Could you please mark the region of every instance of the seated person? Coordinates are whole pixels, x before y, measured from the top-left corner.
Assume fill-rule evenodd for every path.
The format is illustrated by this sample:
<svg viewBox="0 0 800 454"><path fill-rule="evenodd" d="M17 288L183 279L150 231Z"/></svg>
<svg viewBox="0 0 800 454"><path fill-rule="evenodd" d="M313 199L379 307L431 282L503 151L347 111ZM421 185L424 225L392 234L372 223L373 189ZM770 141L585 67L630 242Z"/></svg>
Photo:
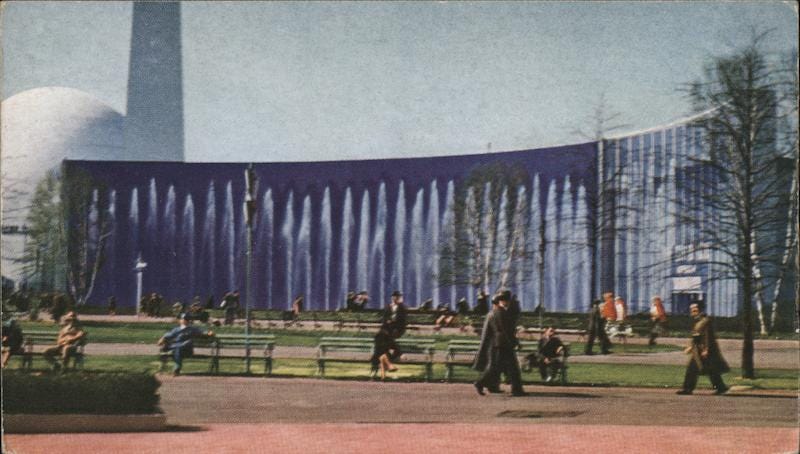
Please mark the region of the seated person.
<svg viewBox="0 0 800 454"><path fill-rule="evenodd" d="M63 318L64 325L58 334L55 346L46 349L43 353L44 358L57 370L62 367L66 368L70 359L76 352L79 346L84 344L86 334L77 319L75 311L68 311ZM62 362L58 363L53 357L59 356Z"/></svg>
<svg viewBox="0 0 800 454"><path fill-rule="evenodd" d="M456 312L460 315L466 315L468 314L470 310L469 305L467 301L467 299L462 297L457 303L456 306Z"/></svg>
<svg viewBox="0 0 800 454"><path fill-rule="evenodd" d="M347 311L351 311L355 310L356 294L353 290L347 292L346 298L345 305L344 309Z"/></svg>
<svg viewBox="0 0 800 454"><path fill-rule="evenodd" d="M304 300L304 296L301 294L293 301L292 306L292 312L293 320L297 321L300 317L300 315L303 310Z"/></svg>
<svg viewBox="0 0 800 454"><path fill-rule="evenodd" d="M422 312L428 312L432 310L433 306L433 300L431 299L426 299L421 305L417 307L417 311Z"/></svg>
<svg viewBox="0 0 800 454"><path fill-rule="evenodd" d="M179 375L182 368L182 362L184 358L189 357L193 354L194 339L200 337L211 337L214 335L213 331L203 332L197 328L191 325L191 317L187 314L182 314L179 318L179 325L165 334L158 342L158 344L163 352L171 352L174 363L173 375Z"/></svg>
<svg viewBox="0 0 800 454"><path fill-rule="evenodd" d="M436 311L438 315L435 324L435 329L439 329L442 327L450 326L455 318L456 317L456 313L450 310L449 306L445 303L440 303L437 307Z"/></svg>
<svg viewBox="0 0 800 454"><path fill-rule="evenodd" d="M19 355L23 353L23 334L21 328L13 317L2 323L2 367L5 368L11 356L15 354Z"/></svg>
<svg viewBox="0 0 800 454"><path fill-rule="evenodd" d="M547 327L543 335L539 340L537 353L529 356L528 360L532 363L535 361L539 369L541 377L545 382L550 382L561 367L563 362L564 345L556 333L555 327Z"/></svg>
<svg viewBox="0 0 800 454"><path fill-rule="evenodd" d="M185 304L180 301L175 301L171 308L172 313L175 318L179 318L181 314L185 312Z"/></svg>
<svg viewBox="0 0 800 454"><path fill-rule="evenodd" d="M197 301L193 302L189 309L189 315L192 320L197 320L203 323L207 323L209 319L209 314L202 305L198 299Z"/></svg>
<svg viewBox="0 0 800 454"><path fill-rule="evenodd" d="M360 291L356 296L353 306L353 311L363 311L367 306L369 302L369 297L367 291Z"/></svg>

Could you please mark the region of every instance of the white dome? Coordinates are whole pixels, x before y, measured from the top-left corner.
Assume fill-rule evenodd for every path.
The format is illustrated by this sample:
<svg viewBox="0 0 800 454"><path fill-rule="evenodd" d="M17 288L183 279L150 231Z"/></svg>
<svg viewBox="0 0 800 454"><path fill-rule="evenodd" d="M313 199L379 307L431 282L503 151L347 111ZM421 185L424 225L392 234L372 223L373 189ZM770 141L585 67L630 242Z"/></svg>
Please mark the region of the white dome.
<svg viewBox="0 0 800 454"><path fill-rule="evenodd" d="M23 224L27 213L26 207L36 185L50 169L58 168L63 159L108 160L124 159L123 133L123 115L85 92L66 87L43 87L29 90L15 95L2 102L2 134L0 138L2 156L3 224Z"/></svg>

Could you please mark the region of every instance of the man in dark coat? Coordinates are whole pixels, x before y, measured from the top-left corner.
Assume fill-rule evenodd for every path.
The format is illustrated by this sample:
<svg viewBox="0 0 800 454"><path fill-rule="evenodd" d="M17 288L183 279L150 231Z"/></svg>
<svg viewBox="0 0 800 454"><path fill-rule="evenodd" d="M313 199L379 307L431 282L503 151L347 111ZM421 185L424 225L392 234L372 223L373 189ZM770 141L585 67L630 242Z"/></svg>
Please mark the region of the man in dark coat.
<svg viewBox="0 0 800 454"><path fill-rule="evenodd" d="M479 394L484 395L483 389L499 382L500 373L504 372L511 381L513 396L525 396L521 381L521 374L515 352L518 343L514 331L510 328L511 322L508 312L508 307L511 301L511 292L505 291L495 296L498 301L498 308L489 315L486 324L486 333L491 344L491 358L487 367L474 385Z"/></svg>
<svg viewBox="0 0 800 454"><path fill-rule="evenodd" d="M592 355L595 338L599 338L602 354L609 354L611 343L605 330L605 319L600 310L601 300L594 300L592 303L589 315L588 330L588 340L586 344L584 353L587 355Z"/></svg>
<svg viewBox="0 0 800 454"><path fill-rule="evenodd" d="M481 340L478 352L474 360L472 367L476 370L483 373L488 369L493 359L492 356L493 351L492 344L493 337L490 333L492 329L490 326L495 311L499 310L499 300L493 298L492 303L492 309L485 318L481 333ZM492 393L500 393L499 384L499 373L496 382L491 383L485 383L486 388ZM497 361L496 357L493 361Z"/></svg>
<svg viewBox="0 0 800 454"><path fill-rule="evenodd" d="M473 309L473 313L477 315L484 315L488 313L490 308L489 307L489 299L487 294L484 290L480 290L478 294L476 305Z"/></svg>
<svg viewBox="0 0 800 454"><path fill-rule="evenodd" d="M698 375L703 374L708 374L716 395L724 394L729 389L722 380L721 374L728 372L730 368L722 356L717 342L711 318L700 310L699 304L690 304L690 312L694 320L690 345L684 351L691 356L687 368L682 389L677 394L687 395L692 393L697 383Z"/></svg>

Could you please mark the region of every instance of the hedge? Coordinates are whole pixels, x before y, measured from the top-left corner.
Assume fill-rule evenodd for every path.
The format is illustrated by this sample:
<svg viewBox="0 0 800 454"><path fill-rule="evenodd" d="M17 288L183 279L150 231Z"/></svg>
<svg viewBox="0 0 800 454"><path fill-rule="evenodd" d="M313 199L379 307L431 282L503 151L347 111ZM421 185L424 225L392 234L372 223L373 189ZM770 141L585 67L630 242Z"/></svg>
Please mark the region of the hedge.
<svg viewBox="0 0 800 454"><path fill-rule="evenodd" d="M159 412L158 406L159 398L157 393L160 383L152 373L140 373L71 372L64 374L38 374L5 369L2 376L4 412L9 413L43 414L64 413L87 414L146 414Z"/></svg>

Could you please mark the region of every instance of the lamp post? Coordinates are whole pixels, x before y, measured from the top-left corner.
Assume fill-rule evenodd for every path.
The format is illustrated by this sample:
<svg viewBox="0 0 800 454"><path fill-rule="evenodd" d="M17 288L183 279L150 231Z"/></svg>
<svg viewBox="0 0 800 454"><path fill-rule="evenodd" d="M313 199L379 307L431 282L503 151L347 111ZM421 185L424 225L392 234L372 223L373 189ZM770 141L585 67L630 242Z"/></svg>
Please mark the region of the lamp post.
<svg viewBox="0 0 800 454"><path fill-rule="evenodd" d="M247 238L246 265L245 285L246 297L245 301L246 309L245 339L246 361L246 373L250 374L250 366L251 362L250 351L251 309L253 296L252 287L252 279L253 229L252 224L256 209L256 193L257 179L251 162L245 171L246 192L245 201L243 206L246 224Z"/></svg>
<svg viewBox="0 0 800 454"><path fill-rule="evenodd" d="M142 261L141 252L137 258L134 268L134 270L137 276L137 286L135 302L136 308L136 314L138 318L140 315L141 307L140 303L142 295L143 270L147 267L147 263Z"/></svg>

